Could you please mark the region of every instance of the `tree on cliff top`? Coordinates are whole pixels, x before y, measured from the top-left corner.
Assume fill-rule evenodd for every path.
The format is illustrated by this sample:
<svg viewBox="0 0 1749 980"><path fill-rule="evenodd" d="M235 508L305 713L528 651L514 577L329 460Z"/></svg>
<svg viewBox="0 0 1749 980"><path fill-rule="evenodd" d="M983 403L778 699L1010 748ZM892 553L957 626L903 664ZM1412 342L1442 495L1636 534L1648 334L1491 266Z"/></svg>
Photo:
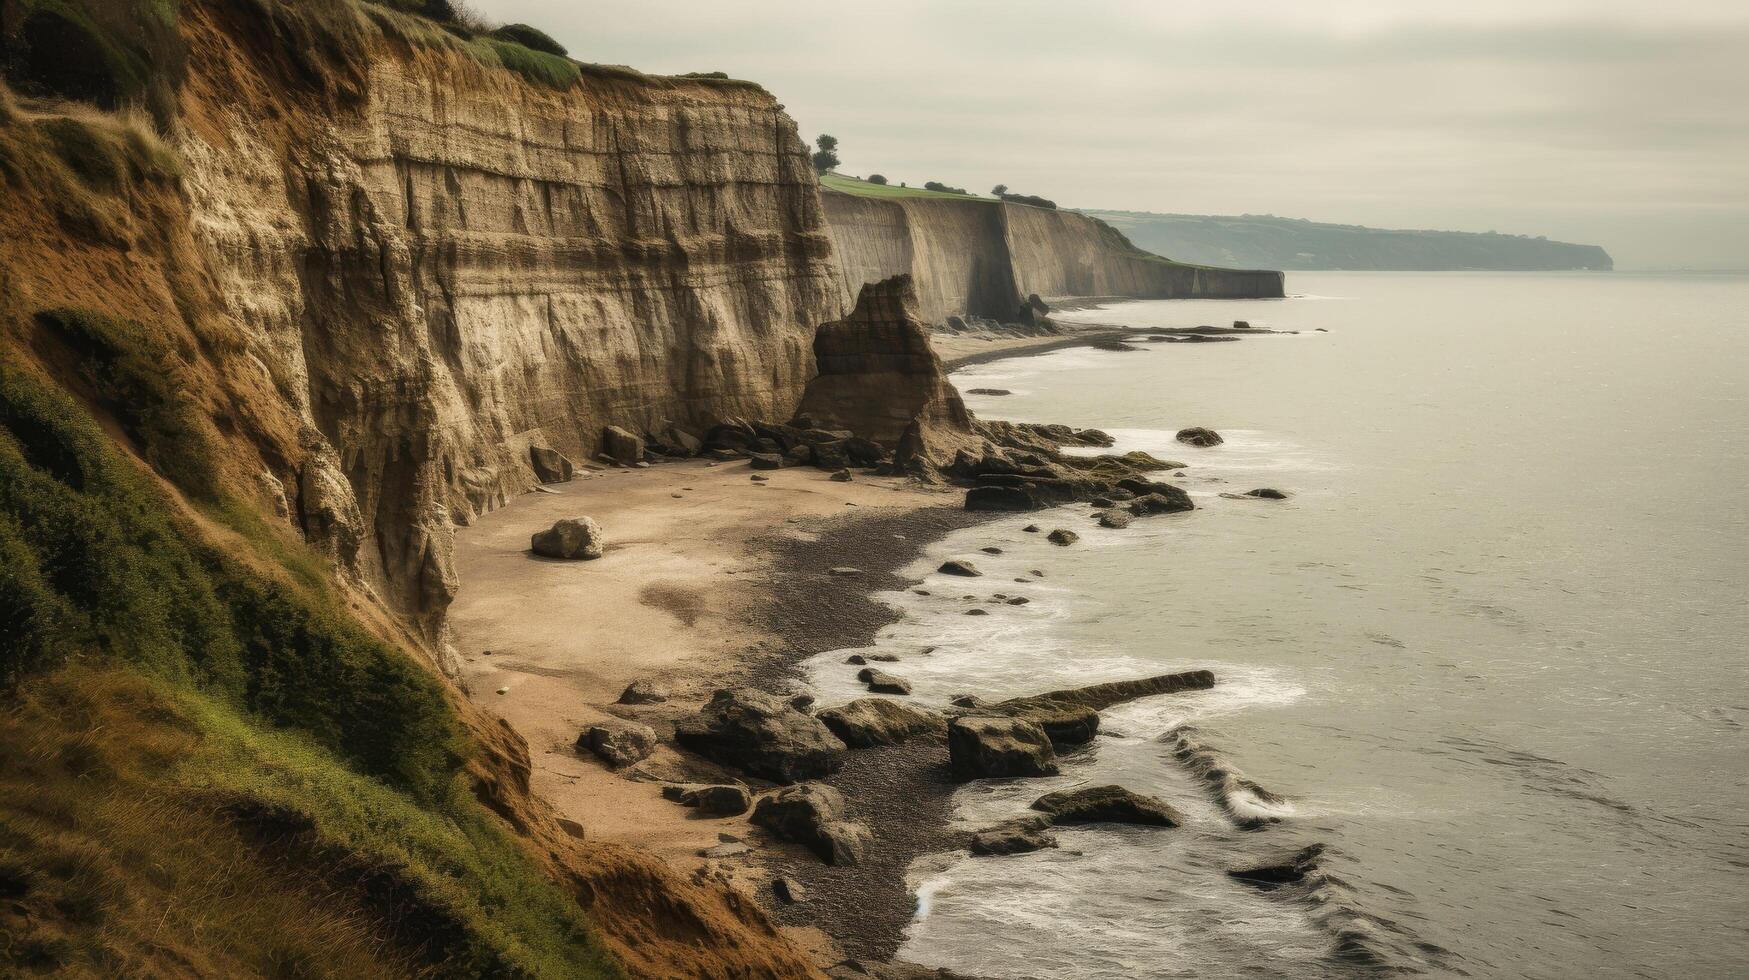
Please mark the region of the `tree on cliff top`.
<svg viewBox="0 0 1749 980"><path fill-rule="evenodd" d="M997 184L991 191L992 196L1000 198L1007 194L1009 189L1007 184Z"/></svg>
<svg viewBox="0 0 1749 980"><path fill-rule="evenodd" d="M839 166L841 162L836 152L838 144L837 138L823 133L815 141L818 149L812 156L812 162L817 174L823 175Z"/></svg>

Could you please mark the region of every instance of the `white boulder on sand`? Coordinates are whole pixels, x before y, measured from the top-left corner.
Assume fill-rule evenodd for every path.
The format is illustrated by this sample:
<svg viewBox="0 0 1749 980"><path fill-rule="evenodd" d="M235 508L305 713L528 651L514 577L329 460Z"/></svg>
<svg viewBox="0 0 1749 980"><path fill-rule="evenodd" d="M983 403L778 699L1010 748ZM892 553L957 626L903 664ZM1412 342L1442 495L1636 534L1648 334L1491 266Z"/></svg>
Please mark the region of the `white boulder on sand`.
<svg viewBox="0 0 1749 980"><path fill-rule="evenodd" d="M551 558L571 560L588 560L600 558L603 554L604 536L597 522L589 516L559 520L546 530L537 532L531 536L531 549L535 554Z"/></svg>

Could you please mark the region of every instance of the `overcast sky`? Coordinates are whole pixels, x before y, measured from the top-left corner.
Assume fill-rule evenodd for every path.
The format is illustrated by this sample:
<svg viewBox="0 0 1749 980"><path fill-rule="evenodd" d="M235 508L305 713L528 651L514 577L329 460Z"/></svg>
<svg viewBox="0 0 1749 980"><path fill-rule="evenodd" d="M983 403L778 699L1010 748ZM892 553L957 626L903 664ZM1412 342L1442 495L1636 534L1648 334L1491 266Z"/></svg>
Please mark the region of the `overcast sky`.
<svg viewBox="0 0 1749 980"><path fill-rule="evenodd" d="M786 104L807 138L824 131L840 138L844 172L918 183L933 179L983 192L999 181L1069 206L1197 213L1263 213L1380 226L1522 233L1604 245L1622 268L1749 268L1749 0L1229 0L1089 0L980 2L740 0L607 3L584 0L471 0L489 19L532 23L557 37L579 60L623 64L661 73L719 70L761 82Z"/></svg>

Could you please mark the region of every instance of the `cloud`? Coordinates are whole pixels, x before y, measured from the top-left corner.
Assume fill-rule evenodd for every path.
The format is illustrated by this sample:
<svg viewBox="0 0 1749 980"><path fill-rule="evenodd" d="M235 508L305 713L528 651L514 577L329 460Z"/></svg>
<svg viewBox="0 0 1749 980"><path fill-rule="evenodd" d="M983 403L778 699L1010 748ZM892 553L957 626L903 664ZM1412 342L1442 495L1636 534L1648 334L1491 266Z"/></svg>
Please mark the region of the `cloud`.
<svg viewBox="0 0 1749 980"><path fill-rule="evenodd" d="M1071 204L1169 211L1263 212L1407 226L1511 231L1599 241L1629 264L1749 267L1749 241L1740 229L1749 204L1749 115L1741 95L1749 85L1749 3L1700 0L1652 7L1618 0L1472 0L1462 5L1354 0L1239 0L1228 4L1097 1L928 2L904 0L853 6L773 0L700 5L661 0L615 6L561 0L475 0L488 16L538 24L568 44L577 57L659 71L720 70L762 82L785 102L806 133L830 132L842 139L846 170L983 188L1000 181Z"/></svg>

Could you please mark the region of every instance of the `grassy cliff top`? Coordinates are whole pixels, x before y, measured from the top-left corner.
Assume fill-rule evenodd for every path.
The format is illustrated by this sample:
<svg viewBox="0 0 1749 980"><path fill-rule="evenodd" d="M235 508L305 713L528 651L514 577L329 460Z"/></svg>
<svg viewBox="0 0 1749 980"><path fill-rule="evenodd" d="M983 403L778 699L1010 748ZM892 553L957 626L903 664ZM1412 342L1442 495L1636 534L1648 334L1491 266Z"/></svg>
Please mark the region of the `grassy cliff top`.
<svg viewBox="0 0 1749 980"><path fill-rule="evenodd" d="M820 178L821 185L824 189L860 196L880 198L912 197L946 199L996 204L995 199L976 195L949 193L889 184L883 185L834 173L828 173Z"/></svg>

